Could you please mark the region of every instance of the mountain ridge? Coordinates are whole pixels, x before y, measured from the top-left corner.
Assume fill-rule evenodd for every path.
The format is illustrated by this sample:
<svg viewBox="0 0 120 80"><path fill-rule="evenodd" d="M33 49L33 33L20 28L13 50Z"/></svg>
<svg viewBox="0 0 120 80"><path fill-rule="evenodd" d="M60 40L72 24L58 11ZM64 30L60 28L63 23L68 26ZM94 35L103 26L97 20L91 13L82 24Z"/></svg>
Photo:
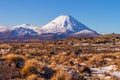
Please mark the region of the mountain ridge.
<svg viewBox="0 0 120 80"><path fill-rule="evenodd" d="M17 25L10 28L5 27L5 28L0 27L1 31L0 29L1 36L0 34L0 39L6 39L7 38L9 41L9 37L10 39L13 38L20 39L19 37L23 37L21 39L26 39L26 37L30 37L29 38L34 36L35 39L35 36L39 37L40 41L43 37L44 38L52 37L50 38L51 40L54 36L54 39L65 38L69 37L70 35L79 37L80 35L84 35L88 36L86 35L96 36L100 35L100 34L93 30L89 28L85 25L80 22L71 16L69 15L62 15L54 19L47 24L41 27L39 27L28 24ZM4 38L3 37L2 33L3 35L4 33L4 36L8 35L7 36L6 38Z"/></svg>

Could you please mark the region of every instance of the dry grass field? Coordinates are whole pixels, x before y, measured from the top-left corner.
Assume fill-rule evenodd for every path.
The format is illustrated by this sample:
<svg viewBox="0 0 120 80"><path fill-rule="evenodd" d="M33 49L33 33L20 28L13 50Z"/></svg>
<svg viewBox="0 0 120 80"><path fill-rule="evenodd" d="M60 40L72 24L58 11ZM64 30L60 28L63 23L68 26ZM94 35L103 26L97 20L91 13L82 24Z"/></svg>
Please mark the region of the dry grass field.
<svg viewBox="0 0 120 80"><path fill-rule="evenodd" d="M16 41L12 42L0 42L0 80L120 80L120 37L118 36L109 36L90 38L73 38L57 40L32 42L27 41L19 42Z"/></svg>

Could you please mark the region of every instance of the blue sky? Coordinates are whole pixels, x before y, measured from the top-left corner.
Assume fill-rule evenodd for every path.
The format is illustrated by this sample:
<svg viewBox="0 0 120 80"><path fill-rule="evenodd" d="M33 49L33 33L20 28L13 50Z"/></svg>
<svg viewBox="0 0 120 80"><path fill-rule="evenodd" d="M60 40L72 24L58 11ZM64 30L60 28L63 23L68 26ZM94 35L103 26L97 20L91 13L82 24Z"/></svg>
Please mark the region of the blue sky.
<svg viewBox="0 0 120 80"><path fill-rule="evenodd" d="M48 22L61 15L70 15L72 16L90 28L95 30L99 32L106 33L110 33L114 32L116 33L120 33L120 0L0 0L0 25L8 25L12 26L22 24L24 23L31 24L39 26L40 25L44 25L48 23Z"/></svg>

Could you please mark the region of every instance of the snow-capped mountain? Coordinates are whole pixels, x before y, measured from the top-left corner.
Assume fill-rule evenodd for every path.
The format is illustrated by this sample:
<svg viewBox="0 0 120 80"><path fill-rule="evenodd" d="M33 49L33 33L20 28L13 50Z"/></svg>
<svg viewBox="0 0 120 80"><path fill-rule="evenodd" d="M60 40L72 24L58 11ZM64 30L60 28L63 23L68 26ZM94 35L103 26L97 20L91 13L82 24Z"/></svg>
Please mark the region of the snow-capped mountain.
<svg viewBox="0 0 120 80"><path fill-rule="evenodd" d="M85 24L80 23L79 21L75 19L71 16L66 15L62 15L58 17L47 24L41 27L39 27L28 24L17 25L10 28L9 28L6 26L0 26L0 39L5 40L16 40L14 39L19 40L34 39L36 38L40 40L53 39L66 38L70 36L75 36L75 37L77 36L78 37L82 35L83 36L96 36L100 35L100 34L84 25Z"/></svg>
<svg viewBox="0 0 120 80"><path fill-rule="evenodd" d="M31 29L37 32L38 27L36 26L35 26L28 24L20 24L22 25L17 25L12 27L11 30L14 30L20 28Z"/></svg>
<svg viewBox="0 0 120 80"><path fill-rule="evenodd" d="M1 26L0 27L0 32L4 32L9 30L8 26L4 25L3 25Z"/></svg>
<svg viewBox="0 0 120 80"><path fill-rule="evenodd" d="M11 35L37 35L38 34L37 31L37 27L35 26L33 26L29 24L21 24L23 25L18 25L11 28Z"/></svg>
<svg viewBox="0 0 120 80"><path fill-rule="evenodd" d="M90 29L83 24L78 21L71 16L62 15L58 17L57 18L50 22L46 25L41 28L40 29L41 32L44 33L59 33L57 32L62 33L66 33L70 34L74 33L84 30L94 31Z"/></svg>

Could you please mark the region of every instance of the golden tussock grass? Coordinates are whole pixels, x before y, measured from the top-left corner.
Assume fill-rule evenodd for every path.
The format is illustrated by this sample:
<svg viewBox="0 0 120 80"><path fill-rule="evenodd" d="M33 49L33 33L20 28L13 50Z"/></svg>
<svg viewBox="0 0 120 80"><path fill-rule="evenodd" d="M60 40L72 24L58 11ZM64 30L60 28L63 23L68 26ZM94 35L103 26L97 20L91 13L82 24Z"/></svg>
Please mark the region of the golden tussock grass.
<svg viewBox="0 0 120 80"><path fill-rule="evenodd" d="M17 60L20 60L25 61L25 57L21 55L13 54L8 54L10 55L2 56L2 59L5 59L11 62L13 62Z"/></svg>
<svg viewBox="0 0 120 80"><path fill-rule="evenodd" d="M27 79L28 80L38 80L38 79L37 75L33 74L32 74L28 76Z"/></svg>
<svg viewBox="0 0 120 80"><path fill-rule="evenodd" d="M10 55L3 56L2 59L4 59L10 62L14 62L16 65L16 67L23 67L24 63L26 59L24 56L15 54L8 54Z"/></svg>
<svg viewBox="0 0 120 80"><path fill-rule="evenodd" d="M28 80L44 80L44 78L39 78L36 74L32 74L30 75L25 79Z"/></svg>
<svg viewBox="0 0 120 80"><path fill-rule="evenodd" d="M28 75L40 72L42 72L44 67L46 66L42 63L34 59L29 59L27 60L26 60L24 65L22 69L21 70L21 74L24 75Z"/></svg>
<svg viewBox="0 0 120 80"><path fill-rule="evenodd" d="M59 67L56 71L56 72L51 79L52 80L73 80L71 75Z"/></svg>

